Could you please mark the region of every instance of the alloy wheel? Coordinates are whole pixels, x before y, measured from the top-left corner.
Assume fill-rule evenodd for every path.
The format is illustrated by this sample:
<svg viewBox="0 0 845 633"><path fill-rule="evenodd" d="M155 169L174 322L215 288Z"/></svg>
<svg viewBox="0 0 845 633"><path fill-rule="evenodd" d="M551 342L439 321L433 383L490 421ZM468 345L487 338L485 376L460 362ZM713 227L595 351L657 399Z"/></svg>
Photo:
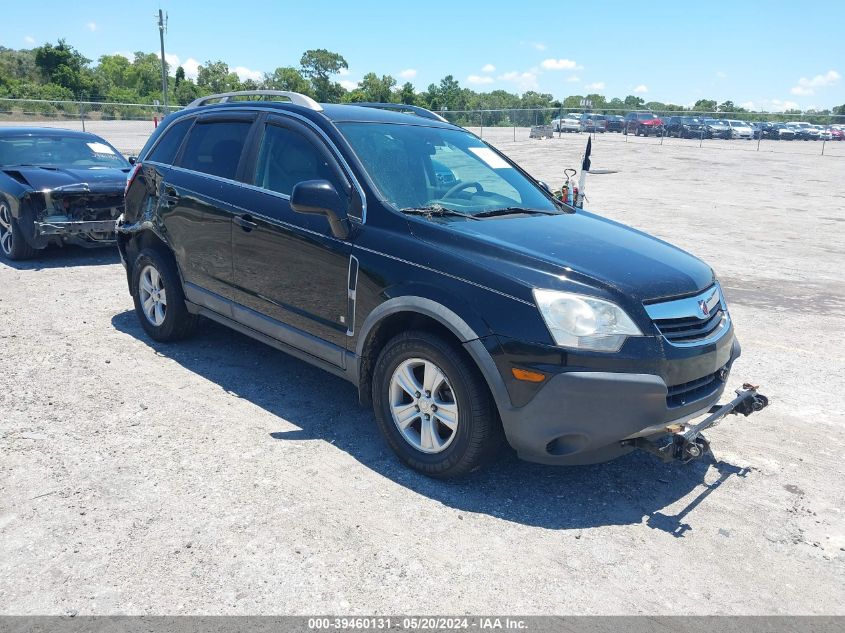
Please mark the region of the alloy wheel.
<svg viewBox="0 0 845 633"><path fill-rule="evenodd" d="M156 327L160 327L164 322L166 317L167 303L166 293L163 280L157 269L151 265L147 265L142 269L139 281L139 295L144 314L149 322Z"/></svg>
<svg viewBox="0 0 845 633"><path fill-rule="evenodd" d="M393 421L405 440L417 450L430 454L439 453L447 449L456 437L459 417L458 405L453 390L445 373L431 361L418 358L412 358L402 362L393 373L390 383L390 408Z"/></svg>
<svg viewBox="0 0 845 633"><path fill-rule="evenodd" d="M13 230L11 220L11 213L8 205L4 202L0 202L0 248L7 256L11 254L12 248Z"/></svg>

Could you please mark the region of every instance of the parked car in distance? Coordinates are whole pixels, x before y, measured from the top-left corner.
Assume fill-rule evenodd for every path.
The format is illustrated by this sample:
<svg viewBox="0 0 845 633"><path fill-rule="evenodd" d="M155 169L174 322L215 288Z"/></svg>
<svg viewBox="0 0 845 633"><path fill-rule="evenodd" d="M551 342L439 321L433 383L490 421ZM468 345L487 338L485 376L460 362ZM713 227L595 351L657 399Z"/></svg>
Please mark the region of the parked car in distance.
<svg viewBox="0 0 845 633"><path fill-rule="evenodd" d="M130 165L120 152L102 138L93 134L55 128L9 127L0 129L0 256L10 260L20 260L33 257L37 252L51 244L74 244L86 247L110 245L114 243L115 222L123 210L123 194Z"/></svg>
<svg viewBox="0 0 845 633"><path fill-rule="evenodd" d="M621 133L623 129L625 118L620 115L606 115L606 132L617 132Z"/></svg>
<svg viewBox="0 0 845 633"><path fill-rule="evenodd" d="M830 140L839 141L845 140L845 131L837 127L831 127L827 129L830 136Z"/></svg>
<svg viewBox="0 0 845 633"><path fill-rule="evenodd" d="M813 128L817 130L817 140L832 140L832 136L829 130L826 126L820 125L813 125Z"/></svg>
<svg viewBox="0 0 845 633"><path fill-rule="evenodd" d="M128 181L125 213L118 225L118 245L138 320L149 337L171 342L191 335L201 315L285 351L355 384L361 403L372 406L382 436L404 464L432 477L450 477L473 471L494 459L504 439L525 459L556 465L603 461L633 450L634 440L667 438L672 424L705 414L718 401L740 349L720 285L709 265L668 243L560 201L508 157L469 132L424 109L400 104L322 105L298 93L259 91L204 97L165 118L142 148ZM450 169L454 185L434 174ZM290 101L236 100L258 96Z"/></svg>
<svg viewBox="0 0 845 633"><path fill-rule="evenodd" d="M580 117L573 115L565 115L561 118L553 119L551 123L555 132L580 132Z"/></svg>
<svg viewBox="0 0 845 633"><path fill-rule="evenodd" d="M673 116L668 118L665 124L665 134L668 136L674 136L680 138L695 138L706 137L703 120L695 117L687 116Z"/></svg>
<svg viewBox="0 0 845 633"><path fill-rule="evenodd" d="M752 125L755 139L760 139L779 140L779 131L776 123L769 122L757 122Z"/></svg>
<svg viewBox="0 0 845 633"><path fill-rule="evenodd" d="M795 140L795 130L789 124L785 123L777 123L773 125L777 132L777 136L778 140Z"/></svg>
<svg viewBox="0 0 845 633"><path fill-rule="evenodd" d="M714 119L704 119L705 133L705 138L716 138L727 139L731 138L732 131L731 128L725 120Z"/></svg>
<svg viewBox="0 0 845 633"><path fill-rule="evenodd" d="M596 114L582 114L579 121L580 131L592 133L604 133L606 130L606 119L604 115Z"/></svg>
<svg viewBox="0 0 845 633"><path fill-rule="evenodd" d="M818 133L809 122L792 122L789 124L795 132L795 139L807 141L812 140L818 140Z"/></svg>
<svg viewBox="0 0 845 633"><path fill-rule="evenodd" d="M663 121L653 113L649 112L631 112L626 115L623 130L624 135L630 134L647 136L652 135L659 136L663 134Z"/></svg>
<svg viewBox="0 0 845 633"><path fill-rule="evenodd" d="M727 123L730 127L732 139L740 139L751 140L754 136L752 128L747 122L739 120L728 120Z"/></svg>

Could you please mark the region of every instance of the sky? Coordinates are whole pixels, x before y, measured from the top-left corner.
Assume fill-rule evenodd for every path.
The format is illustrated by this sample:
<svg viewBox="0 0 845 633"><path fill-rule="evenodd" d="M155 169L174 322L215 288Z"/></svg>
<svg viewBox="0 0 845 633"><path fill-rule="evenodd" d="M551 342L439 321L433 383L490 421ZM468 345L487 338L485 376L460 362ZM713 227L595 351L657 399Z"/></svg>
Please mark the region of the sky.
<svg viewBox="0 0 845 633"><path fill-rule="evenodd" d="M0 45L12 48L29 48L64 38L91 60L105 54L159 51L157 9L167 11L166 56L171 63L182 64L190 77L205 60L223 60L244 79L258 79L280 66L297 66L303 50L322 47L343 54L350 68L335 79L351 89L365 73L389 74L422 90L449 74L473 90L541 91L560 99L573 94L601 93L608 98L635 94L645 99L690 106L699 99L731 100L752 110L821 109L845 104L845 2L840 0L791 2L778 0L732 1L713 0L695 9L687 2L655 3L645 0L591 2L488 0L481 2L334 0L277 1L261 0L131 0L38 0L0 0L4 27L0 32Z"/></svg>

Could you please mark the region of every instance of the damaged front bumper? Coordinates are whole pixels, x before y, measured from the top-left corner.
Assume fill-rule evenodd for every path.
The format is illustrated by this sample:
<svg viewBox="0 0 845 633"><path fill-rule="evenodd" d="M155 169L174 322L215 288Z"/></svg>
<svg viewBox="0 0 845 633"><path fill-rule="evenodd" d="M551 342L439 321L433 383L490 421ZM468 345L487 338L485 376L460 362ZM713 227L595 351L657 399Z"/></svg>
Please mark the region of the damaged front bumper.
<svg viewBox="0 0 845 633"><path fill-rule="evenodd" d="M114 244L117 219L123 211L123 199L122 192L111 191L99 192L59 189L47 192L41 192L41 200L34 196L31 204L32 212L31 232L29 236L33 247L40 248L52 243L57 244L71 244L87 247L105 246Z"/></svg>
<svg viewBox="0 0 845 633"><path fill-rule="evenodd" d="M769 403L768 398L757 391L758 387L745 383L743 388L735 391L736 397L728 403L711 407L706 418L695 424L675 424L665 427L665 432L670 434L670 441L654 441L646 437L635 437L621 441L622 447L639 449L655 455L665 462L678 461L686 463L711 453L710 444L702 434L702 432L720 423L726 416L731 414L748 416L765 408Z"/></svg>

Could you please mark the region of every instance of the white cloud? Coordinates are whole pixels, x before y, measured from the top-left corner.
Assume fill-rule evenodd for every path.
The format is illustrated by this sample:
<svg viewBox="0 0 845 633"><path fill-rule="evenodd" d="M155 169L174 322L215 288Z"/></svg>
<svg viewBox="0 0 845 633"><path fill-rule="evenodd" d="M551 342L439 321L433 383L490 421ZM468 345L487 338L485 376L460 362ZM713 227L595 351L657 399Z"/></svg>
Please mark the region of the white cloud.
<svg viewBox="0 0 845 633"><path fill-rule="evenodd" d="M723 79L727 78L727 74L725 72L721 71L717 71L716 74L716 78L719 79Z"/></svg>
<svg viewBox="0 0 845 633"><path fill-rule="evenodd" d="M580 77L576 76L577 75L572 75L567 78L566 81L572 83L578 82L580 81Z"/></svg>
<svg viewBox="0 0 845 633"><path fill-rule="evenodd" d="M503 74L498 77L498 80L513 83L522 91L533 90L537 89L538 85L537 80L537 75L535 72L527 71L525 72L511 71Z"/></svg>
<svg viewBox="0 0 845 633"><path fill-rule="evenodd" d="M86 26L89 30L93 32L97 30L97 25L95 22L91 21L86 24Z"/></svg>
<svg viewBox="0 0 845 633"><path fill-rule="evenodd" d="M831 86L837 84L842 76L835 70L830 70L826 73L817 75L809 79L804 77L799 79L798 84L791 89L791 93L797 95L806 96L815 94L815 89Z"/></svg>
<svg viewBox="0 0 845 633"><path fill-rule="evenodd" d="M802 96L807 96L815 94L814 89L798 85L791 88L790 92L795 95Z"/></svg>
<svg viewBox="0 0 845 633"><path fill-rule="evenodd" d="M400 77L406 79L412 79L416 77L418 73L417 69L410 68L408 69L402 70L399 74Z"/></svg>
<svg viewBox="0 0 845 633"><path fill-rule="evenodd" d="M578 66L575 61L567 59L558 59L550 58L542 61L541 64L542 68L549 70L575 70Z"/></svg>
<svg viewBox="0 0 845 633"><path fill-rule="evenodd" d="M467 77L467 82L471 84L488 84L493 83L494 79L492 77L488 76L471 75Z"/></svg>
<svg viewBox="0 0 845 633"><path fill-rule="evenodd" d="M796 110L800 109L799 105L793 101L784 101L777 99L773 99L769 100L767 99L759 103L759 109L776 112L781 112L787 110Z"/></svg>
<svg viewBox="0 0 845 633"><path fill-rule="evenodd" d="M586 84L585 89L594 91L599 92L605 89L605 82L593 82L595 83Z"/></svg>
<svg viewBox="0 0 845 633"><path fill-rule="evenodd" d="M341 76L346 76L350 75L350 72L348 68L340 68L337 74Z"/></svg>
<svg viewBox="0 0 845 633"><path fill-rule="evenodd" d="M24 41L28 44L34 44L36 40L35 39L34 37L28 35L24 37Z"/></svg>
<svg viewBox="0 0 845 633"><path fill-rule="evenodd" d="M755 111L758 109L756 103L752 101L748 101L740 103L740 107L741 107L747 110Z"/></svg>
<svg viewBox="0 0 845 633"><path fill-rule="evenodd" d="M496 67L492 64L488 63L481 68L481 72L487 73L491 73L495 71Z"/></svg>
<svg viewBox="0 0 845 633"><path fill-rule="evenodd" d="M538 51L545 51L547 47L544 42L530 41L520 41L520 45L530 47Z"/></svg>
<svg viewBox="0 0 845 633"><path fill-rule="evenodd" d="M640 84L633 89L634 94L643 94L648 92L648 88L645 84Z"/></svg>
<svg viewBox="0 0 845 633"><path fill-rule="evenodd" d="M342 80L338 83L344 88L349 91L356 89L358 87L358 83L354 81L348 80Z"/></svg>
<svg viewBox="0 0 845 633"><path fill-rule="evenodd" d="M237 66L232 70L237 74L239 78L242 82L250 79L257 82L262 80L264 75L263 71L250 69L246 67L241 66Z"/></svg>
<svg viewBox="0 0 845 633"><path fill-rule="evenodd" d="M200 65L199 61L191 57L184 61L181 65L185 73L186 77L192 79L196 79L198 75L198 69Z"/></svg>

